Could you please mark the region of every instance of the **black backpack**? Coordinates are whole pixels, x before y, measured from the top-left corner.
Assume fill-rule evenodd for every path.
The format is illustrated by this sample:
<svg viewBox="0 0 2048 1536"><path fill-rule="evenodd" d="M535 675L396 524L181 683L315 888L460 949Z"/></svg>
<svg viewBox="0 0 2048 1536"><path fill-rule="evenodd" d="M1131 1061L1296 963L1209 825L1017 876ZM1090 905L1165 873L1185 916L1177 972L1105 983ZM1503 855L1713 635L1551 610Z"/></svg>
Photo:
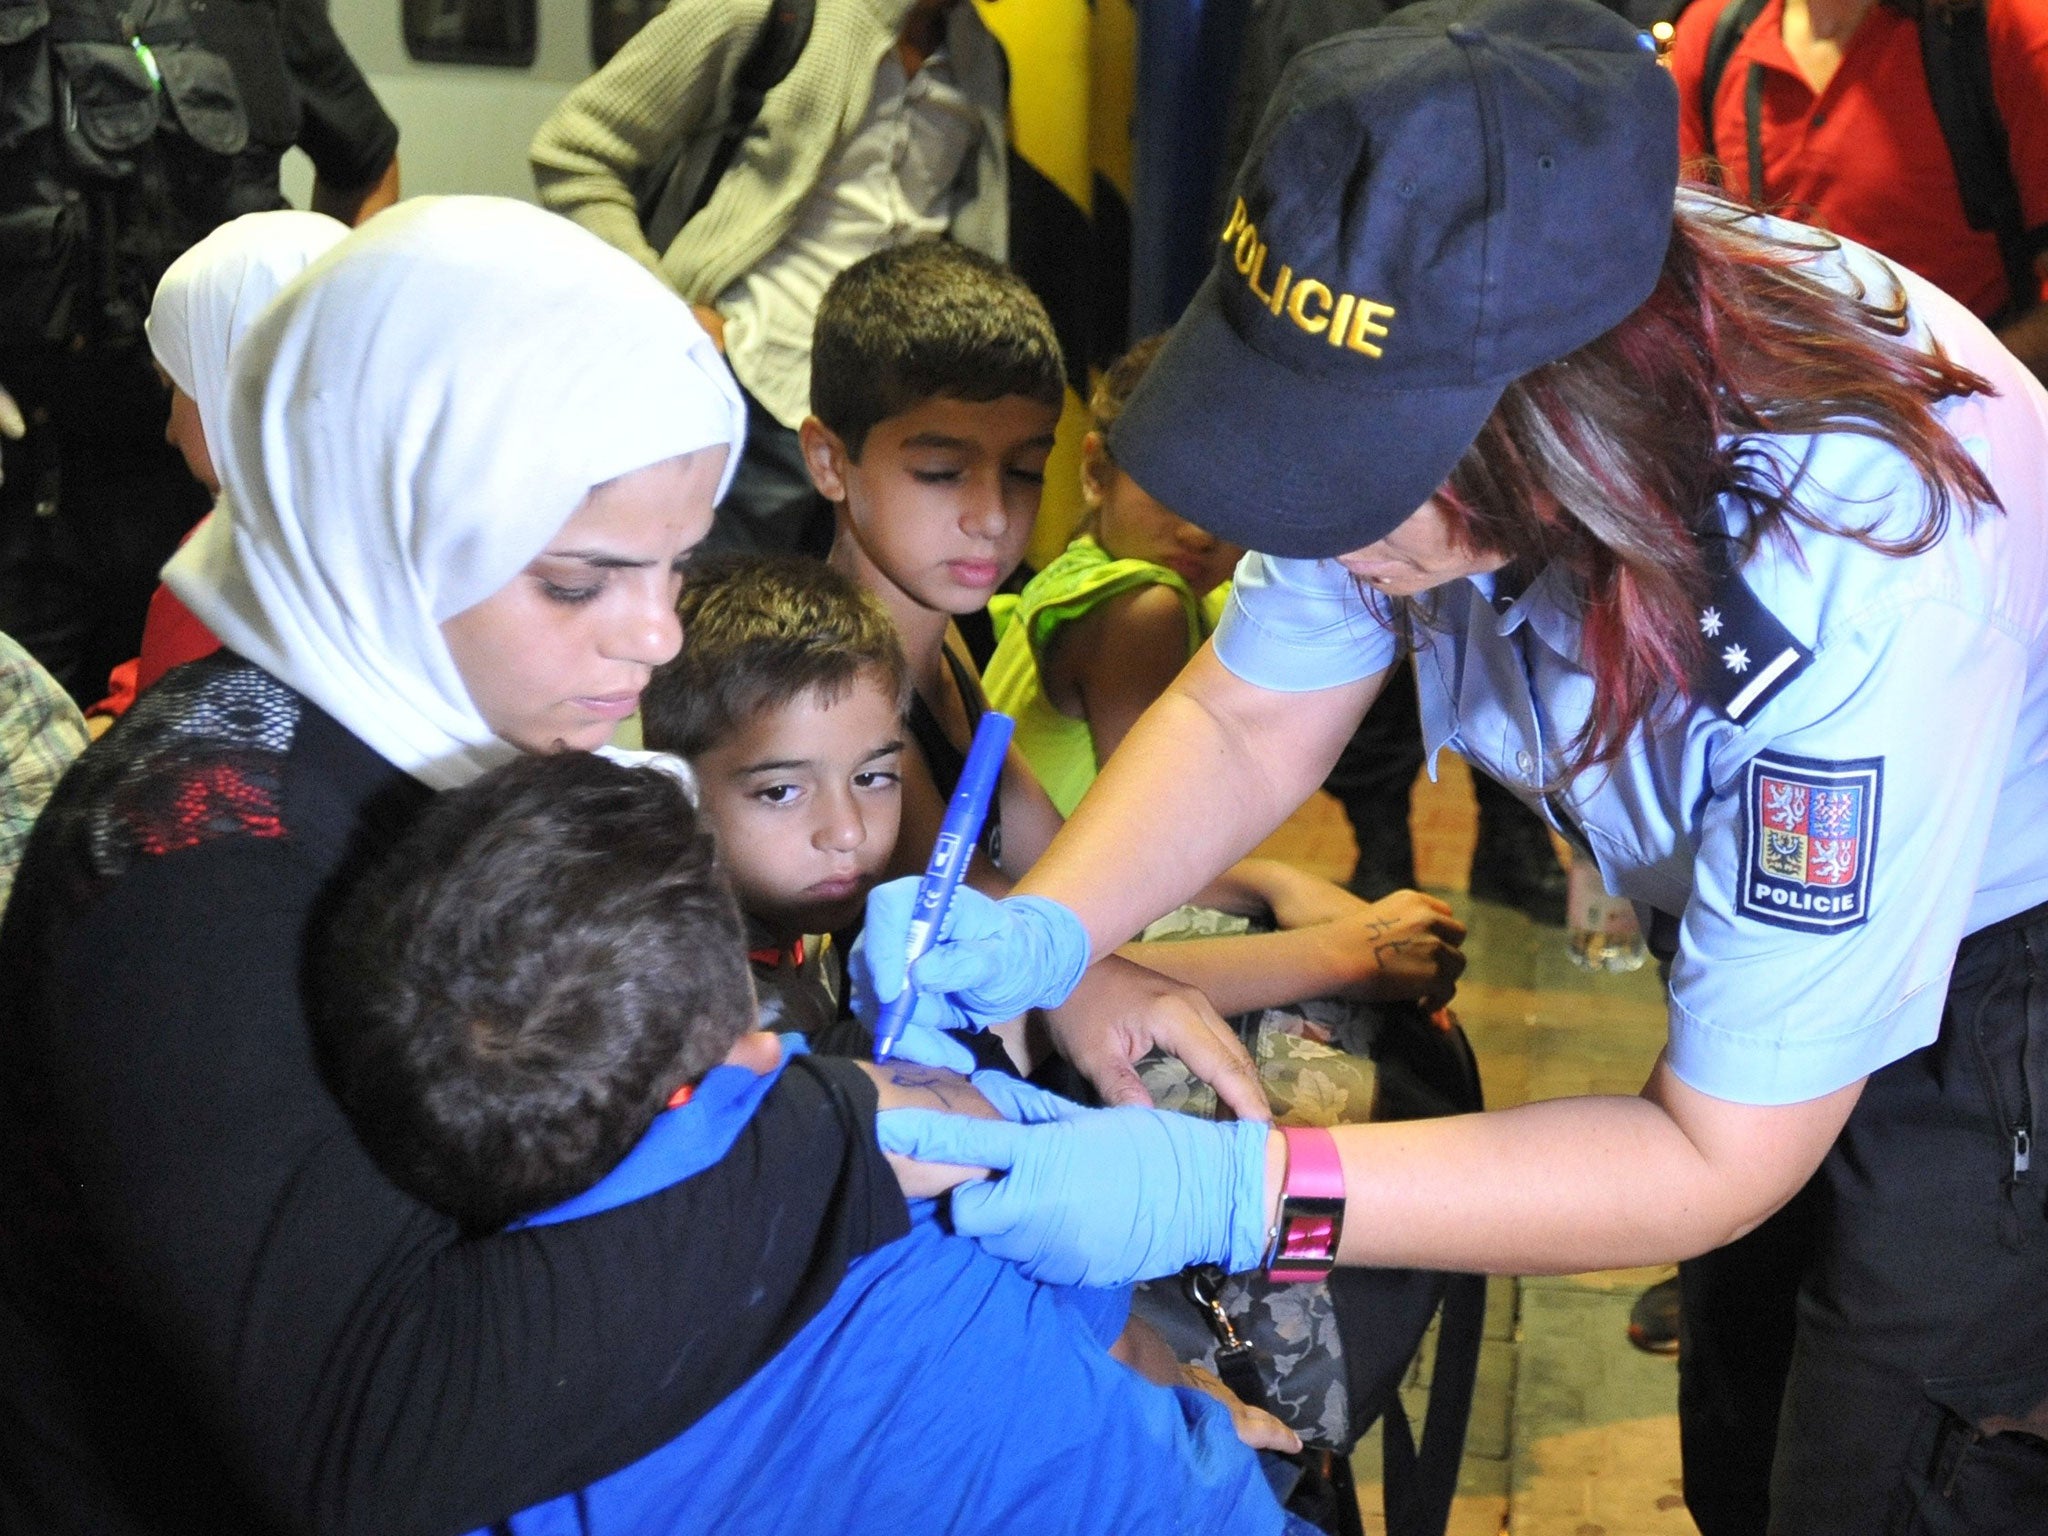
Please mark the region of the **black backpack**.
<svg viewBox="0 0 2048 1536"><path fill-rule="evenodd" d="M2009 299L2005 318L2015 317L2038 303L2040 284L2033 257L2048 245L2048 229L2028 234L2011 166L2007 138L1993 92L1984 0L1951 5L1920 0L1918 26L1924 68L1934 109L1947 145L1969 226L1994 232L2008 279ZM1764 7L1765 0L1728 0L1717 19L1708 43L1700 100L1708 153L1719 158L1713 139L1713 105L1729 59ZM1752 201L1762 203L1764 182L1760 136L1761 71L1753 67L1745 88L1746 150Z"/></svg>

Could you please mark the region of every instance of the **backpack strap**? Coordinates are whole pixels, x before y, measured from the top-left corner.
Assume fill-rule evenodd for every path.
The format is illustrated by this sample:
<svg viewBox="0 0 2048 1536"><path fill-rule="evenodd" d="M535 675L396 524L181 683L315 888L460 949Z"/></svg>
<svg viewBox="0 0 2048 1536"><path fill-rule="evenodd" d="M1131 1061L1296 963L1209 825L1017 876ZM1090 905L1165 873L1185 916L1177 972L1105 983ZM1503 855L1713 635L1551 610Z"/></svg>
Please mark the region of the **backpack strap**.
<svg viewBox="0 0 2048 1536"><path fill-rule="evenodd" d="M1483 1343L1487 1281L1483 1274L1442 1274L1441 1307L1427 1403L1419 1444L1397 1390L1389 1393L1382 1416L1383 1502L1386 1536L1444 1536L1456 1492ZM1437 1101L1427 1113L1469 1113L1484 1110L1485 1100L1478 1062L1464 1030L1453 1022L1446 1030L1411 1006L1393 1010L1383 1029L1383 1048L1402 1050L1404 1060Z"/></svg>
<svg viewBox="0 0 2048 1536"><path fill-rule="evenodd" d="M1483 1341L1487 1281L1485 1275L1447 1275L1438 1327L1438 1339L1420 1446L1398 1394L1392 1397L1382 1417L1383 1498L1387 1536L1444 1536L1456 1492Z"/></svg>
<svg viewBox="0 0 2048 1536"><path fill-rule="evenodd" d="M2011 166L2008 143L1993 89L1984 0L1945 4L1938 0L1922 0L1918 7L1922 59L1931 99L1951 159L1969 226L1995 233L2009 286L2008 318L2024 312L2039 301L2040 284L2033 258L2048 246L2048 227L2028 233ZM1707 153L1719 162L1714 136L1715 102L1723 75L1735 49L1763 9L1766 0L1727 0L1710 34L1699 94ZM1760 82L1754 69L1744 95L1751 202L1764 201L1760 136Z"/></svg>
<svg viewBox="0 0 2048 1536"><path fill-rule="evenodd" d="M1752 61L1747 68L1744 89L1745 148L1750 204L1763 208L1767 195L1766 181L1761 134L1761 123L1765 70L1763 64Z"/></svg>
<svg viewBox="0 0 2048 1536"><path fill-rule="evenodd" d="M1718 161L1719 155L1714 136L1715 101L1720 83L1733 52L1763 9L1766 0L1727 0L1716 21L1709 38L1700 89L1700 101L1705 145L1709 156ZM1752 202L1760 199L1761 187L1752 183Z"/></svg>
<svg viewBox="0 0 2048 1536"><path fill-rule="evenodd" d="M679 199L680 188L671 185L683 174L690 147L689 135L684 135L640 185L639 217L650 244L660 252L709 201L763 107L767 94L787 76L808 43L815 16L816 0L773 0L736 73L728 119L686 204Z"/></svg>
<svg viewBox="0 0 2048 1536"><path fill-rule="evenodd" d="M740 144L761 112L767 94L786 77L807 44L815 16L815 0L771 0L769 11L736 76L731 116L703 175L689 211L689 218L701 210L732 163Z"/></svg>
<svg viewBox="0 0 2048 1536"><path fill-rule="evenodd" d="M2048 228L2028 234L2010 159L2008 142L1993 90L1984 0L1966 0L1953 4L1921 0L1919 30L1923 64L1934 109L1949 151L1969 226L1995 233L2009 285L2008 318L2022 313L2039 301L2040 282L2033 257L2048 244Z"/></svg>

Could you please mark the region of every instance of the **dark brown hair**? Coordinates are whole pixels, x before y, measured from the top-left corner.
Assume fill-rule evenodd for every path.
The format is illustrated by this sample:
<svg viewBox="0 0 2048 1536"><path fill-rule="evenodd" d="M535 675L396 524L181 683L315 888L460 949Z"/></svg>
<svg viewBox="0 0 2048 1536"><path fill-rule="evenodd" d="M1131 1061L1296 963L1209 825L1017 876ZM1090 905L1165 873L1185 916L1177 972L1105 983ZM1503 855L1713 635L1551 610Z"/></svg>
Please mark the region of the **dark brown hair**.
<svg viewBox="0 0 2048 1536"><path fill-rule="evenodd" d="M1108 434L1137 385L1147 372L1168 338L1169 332L1159 332L1137 341L1104 372L1092 392L1089 400L1090 428L1105 440L1105 453Z"/></svg>
<svg viewBox="0 0 2048 1536"><path fill-rule="evenodd" d="M466 786L439 794L402 838L352 889L315 949L314 1034L331 1084L364 1145L397 1186L481 1233L557 1203L597 1182L637 1142L677 1088L715 1066L755 1018L741 917L681 783L657 768L624 768L587 752L521 757Z"/></svg>
<svg viewBox="0 0 2048 1536"><path fill-rule="evenodd" d="M1065 375L1060 346L1044 306L1023 280L1001 262L946 240L926 239L884 249L857 262L834 278L821 300L813 331L810 409L840 440L856 463L874 426L937 398L986 403L1017 394L1057 408L1064 401Z"/></svg>
<svg viewBox="0 0 2048 1536"><path fill-rule="evenodd" d="M1571 752L1570 771L1614 759L1636 727L1690 697L1705 657L1694 618L1710 584L1701 539L1719 534L1718 499L1733 496L1750 512L1744 550L1795 522L1841 534L1890 555L1918 554L1940 539L1954 513L1999 506L1991 484L1932 411L1941 399L1991 391L1985 379L1909 342L1904 294L1837 291L1805 270L1816 249L1835 248L1828 235L1797 244L1773 238L1735 206L1706 196L1682 201L1660 280L1649 298L1609 333L1512 384L1438 498L1464 545L1509 556L1511 568L1531 575L1552 561L1568 569L1584 602L1584 660L1595 681L1593 712ZM1887 542L1866 529L1838 527L1801 508L1781 461L1757 450L1761 435L1862 434L1898 449L1917 473L1929 497L1924 517L1910 535Z"/></svg>
<svg viewBox="0 0 2048 1536"><path fill-rule="evenodd" d="M678 607L684 640L677 656L656 670L641 698L643 742L650 748L690 758L712 747L760 713L814 692L834 703L864 674L874 675L902 709L908 702L909 670L893 623L878 601L822 562L804 557L705 554L690 561Z"/></svg>

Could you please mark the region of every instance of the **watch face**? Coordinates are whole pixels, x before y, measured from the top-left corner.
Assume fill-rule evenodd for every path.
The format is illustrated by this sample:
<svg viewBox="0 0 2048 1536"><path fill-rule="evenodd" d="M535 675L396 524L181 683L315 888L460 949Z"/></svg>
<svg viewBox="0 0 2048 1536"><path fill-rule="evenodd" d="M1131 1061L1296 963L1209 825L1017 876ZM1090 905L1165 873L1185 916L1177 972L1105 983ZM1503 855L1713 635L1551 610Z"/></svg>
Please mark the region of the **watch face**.
<svg viewBox="0 0 2048 1536"><path fill-rule="evenodd" d="M1289 1282L1320 1279L1334 1267L1343 1223L1344 1199L1289 1195L1284 1198L1277 1240L1267 1268L1270 1279Z"/></svg>

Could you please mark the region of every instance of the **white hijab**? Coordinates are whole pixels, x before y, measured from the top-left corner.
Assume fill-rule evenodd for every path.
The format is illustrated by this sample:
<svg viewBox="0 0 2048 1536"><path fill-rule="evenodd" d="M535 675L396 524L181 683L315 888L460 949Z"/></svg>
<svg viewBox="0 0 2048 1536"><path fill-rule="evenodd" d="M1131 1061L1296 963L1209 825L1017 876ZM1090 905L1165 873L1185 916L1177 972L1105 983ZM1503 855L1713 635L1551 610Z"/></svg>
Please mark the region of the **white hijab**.
<svg viewBox="0 0 2048 1536"><path fill-rule="evenodd" d="M159 281L145 329L154 357L178 388L197 403L199 418L215 456L224 453L230 355L264 308L288 283L349 233L348 226L326 215L290 210L246 214L217 228L175 260Z"/></svg>
<svg viewBox="0 0 2048 1536"><path fill-rule="evenodd" d="M508 198L415 199L377 216L308 269L260 318L233 359L220 510L166 567L165 582L228 647L300 690L393 764L436 789L458 786L515 755L477 713L438 626L504 587L546 546L594 486L670 457L721 444L730 449L718 495L730 484L744 430L744 408L728 370L685 303L639 264L566 220Z"/></svg>

